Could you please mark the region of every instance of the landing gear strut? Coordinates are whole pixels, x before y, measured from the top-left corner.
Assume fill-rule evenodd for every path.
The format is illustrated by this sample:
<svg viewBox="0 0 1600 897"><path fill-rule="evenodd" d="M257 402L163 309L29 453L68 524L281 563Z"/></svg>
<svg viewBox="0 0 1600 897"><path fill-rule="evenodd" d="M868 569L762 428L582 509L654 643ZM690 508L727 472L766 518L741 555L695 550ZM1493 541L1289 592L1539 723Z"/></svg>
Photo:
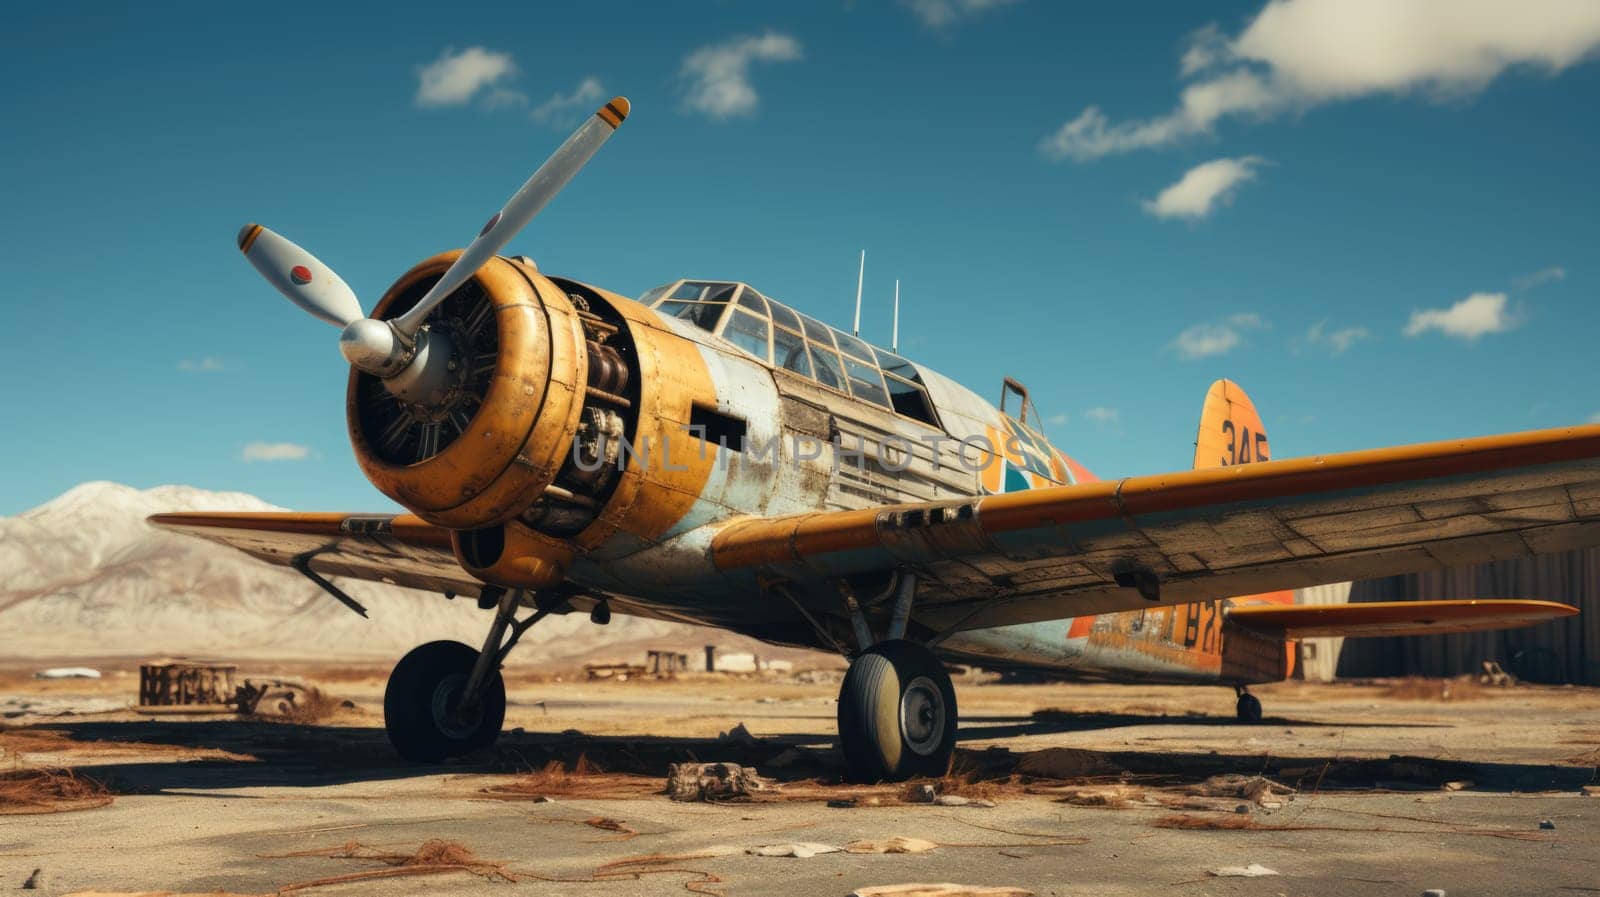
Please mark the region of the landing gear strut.
<svg viewBox="0 0 1600 897"><path fill-rule="evenodd" d="M941 776L947 773L954 748L958 714L953 684L943 665L929 648L905 639L916 578L907 572L894 583L895 603L882 640L874 643L863 610L852 594L845 595L859 649L843 681L838 702L838 730L851 781L863 782L892 781L921 776Z"/></svg>
<svg viewBox="0 0 1600 897"><path fill-rule="evenodd" d="M520 622L514 618L523 592L488 586L478 601L496 608L495 618L481 651L456 641L434 641L415 648L399 661L388 680L384 699L385 727L390 742L400 756L411 762L434 763L493 745L502 728L506 705L505 686L498 668L525 631L565 602L543 605L529 618ZM507 628L513 633L508 641L504 638Z"/></svg>
<svg viewBox="0 0 1600 897"><path fill-rule="evenodd" d="M1258 723L1262 717L1262 706L1259 699L1249 693L1244 685L1236 688L1238 697L1236 707L1236 717L1240 722L1249 724Z"/></svg>

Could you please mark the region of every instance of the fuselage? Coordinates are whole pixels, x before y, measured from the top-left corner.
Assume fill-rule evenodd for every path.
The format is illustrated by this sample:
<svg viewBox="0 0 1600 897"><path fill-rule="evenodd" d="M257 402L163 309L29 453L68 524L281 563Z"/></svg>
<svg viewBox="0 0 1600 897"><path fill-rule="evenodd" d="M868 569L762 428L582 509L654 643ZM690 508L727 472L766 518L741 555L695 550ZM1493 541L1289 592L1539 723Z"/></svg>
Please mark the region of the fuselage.
<svg viewBox="0 0 1600 897"><path fill-rule="evenodd" d="M749 423L740 444L715 446L718 461L703 500L673 530L680 536L726 519L729 511L764 515L870 507L1075 484L1097 479L1089 470L1048 441L1025 388L1008 379L999 407L938 372L800 314L744 285L711 281L679 281L643 297L675 333L694 344L712 376L720 413ZM1222 679L1222 606L1206 603L965 631L947 638L938 651L949 659L1070 676L1212 683ZM672 296L709 295L715 290L738 290L714 316L698 314L711 307ZM783 457L776 470L750 458L771 443ZM1237 599L1240 603L1289 600L1281 594ZM810 418L814 426L793 425Z"/></svg>
<svg viewBox="0 0 1600 897"><path fill-rule="evenodd" d="M1087 482L1095 476L1045 438L1024 387L1008 379L998 407L938 372L804 315L737 282L682 280L656 289L635 300L576 281L544 275L528 259L495 258L428 318L459 349L441 399L426 408L410 404L368 373L352 372L348 417L357 458L372 483L430 523L449 529L458 563L476 579L510 588L604 596L624 611L732 629L774 642L836 648L841 641L803 607L838 609L843 588L875 589L874 584L808 580L774 583L747 568L723 570L712 561L712 538L738 519L913 505ZM1209 603L948 633L937 649L948 659L1093 677L1175 681L1264 681L1284 674L1282 646L1264 652L1271 663L1228 663L1222 607ZM405 311L455 258L448 253L421 263L393 286L373 314L381 318ZM937 597L938 582L922 582L918 597Z"/></svg>

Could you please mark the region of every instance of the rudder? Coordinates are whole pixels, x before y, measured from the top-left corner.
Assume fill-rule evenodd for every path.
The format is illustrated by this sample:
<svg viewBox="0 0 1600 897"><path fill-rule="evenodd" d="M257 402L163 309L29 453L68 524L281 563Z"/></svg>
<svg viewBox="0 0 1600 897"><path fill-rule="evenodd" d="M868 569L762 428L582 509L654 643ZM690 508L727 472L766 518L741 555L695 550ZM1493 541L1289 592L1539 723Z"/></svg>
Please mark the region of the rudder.
<svg viewBox="0 0 1600 897"><path fill-rule="evenodd" d="M1193 468L1200 469L1271 460L1270 444L1258 411L1241 386L1229 379L1219 379L1211 385L1205 398L1197 437Z"/></svg>

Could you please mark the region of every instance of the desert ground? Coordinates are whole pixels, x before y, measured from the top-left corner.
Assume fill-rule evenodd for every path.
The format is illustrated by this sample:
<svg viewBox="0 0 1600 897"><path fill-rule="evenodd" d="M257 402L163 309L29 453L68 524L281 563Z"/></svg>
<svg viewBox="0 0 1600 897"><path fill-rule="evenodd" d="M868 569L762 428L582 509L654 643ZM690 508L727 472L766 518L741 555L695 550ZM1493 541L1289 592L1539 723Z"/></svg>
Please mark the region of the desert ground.
<svg viewBox="0 0 1600 897"><path fill-rule="evenodd" d="M136 698L136 663L102 658L100 680L33 680L34 662L1 667L0 889L32 884L44 894L156 892L258 894L720 894L843 895L874 886L944 882L1050 895L1422 894L1600 893L1600 690L1412 680L1353 684L1286 683L1257 689L1267 714L1257 726L1233 721L1231 692L1222 689L1088 684L1002 684L977 674L958 679L963 738L951 776L913 786L846 786L832 745L837 668L762 675L689 674L670 680L586 681L580 671L510 669L507 732L492 750L436 767L408 767L390 754L382 729L383 667L298 664L268 672L301 676L329 698L296 720L139 713L127 706ZM733 762L759 771L766 786L739 800L676 803L662 792L672 762ZM772 856L796 845L820 845L815 856ZM894 839L906 853L876 853Z"/></svg>

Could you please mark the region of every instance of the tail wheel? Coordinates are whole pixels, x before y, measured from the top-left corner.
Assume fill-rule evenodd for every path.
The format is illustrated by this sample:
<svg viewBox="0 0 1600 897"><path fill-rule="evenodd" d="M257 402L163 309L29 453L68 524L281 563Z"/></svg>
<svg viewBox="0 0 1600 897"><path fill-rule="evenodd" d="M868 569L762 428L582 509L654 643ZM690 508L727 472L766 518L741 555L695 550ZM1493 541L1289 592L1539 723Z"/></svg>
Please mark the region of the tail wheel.
<svg viewBox="0 0 1600 897"><path fill-rule="evenodd" d="M1262 706L1258 698L1248 693L1243 693L1239 696L1236 706L1236 716L1239 721L1245 723L1258 723L1262 717Z"/></svg>
<svg viewBox="0 0 1600 897"><path fill-rule="evenodd" d="M948 771L957 729L957 706L953 685L941 662L927 649L910 641L896 640L878 644L856 658L845 677L839 697L838 723L841 745L852 780L862 782L893 781L922 776L942 776Z"/></svg>
<svg viewBox="0 0 1600 897"><path fill-rule="evenodd" d="M463 707L464 690L479 652L467 645L452 641L435 641L415 648L399 661L388 680L384 699L385 725L389 740L401 757L412 762L438 762L489 746L496 740L503 724L506 704L504 682L497 669L485 679L479 700L469 707Z"/></svg>

